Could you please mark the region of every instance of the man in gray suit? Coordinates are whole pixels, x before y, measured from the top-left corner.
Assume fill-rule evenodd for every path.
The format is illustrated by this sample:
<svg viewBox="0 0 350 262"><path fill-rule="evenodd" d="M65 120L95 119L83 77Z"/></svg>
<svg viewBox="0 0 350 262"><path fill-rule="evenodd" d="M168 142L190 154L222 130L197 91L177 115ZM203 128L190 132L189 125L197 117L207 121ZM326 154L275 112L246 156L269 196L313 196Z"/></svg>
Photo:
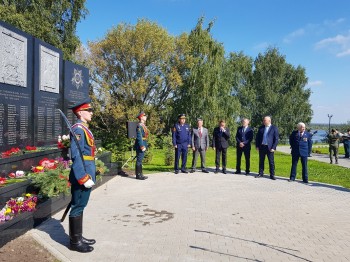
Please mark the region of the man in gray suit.
<svg viewBox="0 0 350 262"><path fill-rule="evenodd" d="M196 168L197 160L199 154L200 154L201 160L201 166L202 172L206 173L210 173L206 170L205 160L206 154L206 152L209 147L209 139L208 132L207 128L203 128L203 121L200 117L197 120L197 128L193 128L192 133L192 145L193 155L192 168L191 173L195 172Z"/></svg>

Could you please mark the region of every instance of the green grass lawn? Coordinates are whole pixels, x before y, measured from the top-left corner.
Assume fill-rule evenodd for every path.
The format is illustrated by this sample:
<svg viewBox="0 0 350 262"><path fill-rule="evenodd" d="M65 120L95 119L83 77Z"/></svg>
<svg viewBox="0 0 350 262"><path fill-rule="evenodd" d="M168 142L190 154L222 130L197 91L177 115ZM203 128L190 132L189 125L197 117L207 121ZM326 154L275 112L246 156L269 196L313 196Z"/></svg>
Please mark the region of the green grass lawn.
<svg viewBox="0 0 350 262"><path fill-rule="evenodd" d="M308 163L309 177L309 181L314 181L343 186L350 189L350 170L347 168L317 161L309 159ZM164 163L164 159L165 151L163 150L153 149L153 158L150 164L144 164L144 173L150 173L170 171L174 170L173 166L166 166ZM278 152L275 152L275 172L277 176L285 177L289 177L291 165L291 155ZM230 147L228 151L227 162L227 168L235 169L236 161L236 152L235 148ZM251 172L255 173L258 172L258 161L259 163L258 153L255 149L251 149ZM215 167L215 151L210 148L207 152L206 162L208 167ZM189 153L187 163L187 168L190 168L192 161L192 153ZM297 173L297 179L301 179L301 164L299 161ZM269 173L267 160L266 158L265 167L265 173ZM245 162L243 156L242 161L242 172L245 168ZM196 165L200 166L200 157Z"/></svg>
<svg viewBox="0 0 350 262"><path fill-rule="evenodd" d="M312 152L314 153L323 154L329 154L329 146L327 145L328 146L317 147L317 146L312 148ZM341 155L345 155L345 150L343 145L341 144L339 147L339 153L340 157Z"/></svg>

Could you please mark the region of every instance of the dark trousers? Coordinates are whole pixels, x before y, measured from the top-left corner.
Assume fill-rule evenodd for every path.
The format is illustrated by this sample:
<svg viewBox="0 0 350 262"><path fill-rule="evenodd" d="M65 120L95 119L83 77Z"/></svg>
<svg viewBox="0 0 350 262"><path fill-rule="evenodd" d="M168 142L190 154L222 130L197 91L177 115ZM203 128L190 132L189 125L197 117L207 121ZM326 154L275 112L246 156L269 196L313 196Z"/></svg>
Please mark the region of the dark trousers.
<svg viewBox="0 0 350 262"><path fill-rule="evenodd" d="M343 144L344 142L345 157L345 158L349 158L350 148L350 140L344 140Z"/></svg>
<svg viewBox="0 0 350 262"><path fill-rule="evenodd" d="M222 155L222 169L225 170L226 170L227 154L227 148L217 147L216 150L216 160L215 158L216 169L219 169L220 165L220 155Z"/></svg>
<svg viewBox="0 0 350 262"><path fill-rule="evenodd" d="M71 187L71 193L72 197L71 202L71 208L69 216L72 217L76 217L81 215L88 202L90 196L91 190L91 188L87 188L83 185L76 184L72 184Z"/></svg>
<svg viewBox="0 0 350 262"><path fill-rule="evenodd" d="M141 150L136 150L136 166L142 166L142 162L145 155L145 152Z"/></svg>
<svg viewBox="0 0 350 262"><path fill-rule="evenodd" d="M205 161L206 151L205 149L200 148L193 151L193 152L192 169L195 170L196 168L197 161L198 157L198 155L200 155L201 161L201 170L206 169L206 165Z"/></svg>
<svg viewBox="0 0 350 262"><path fill-rule="evenodd" d="M274 153L269 151L267 145L261 145L259 149L259 175L263 175L264 173L264 167L265 157L267 156L269 164L270 177L271 176L272 178L275 174L274 155Z"/></svg>
<svg viewBox="0 0 350 262"><path fill-rule="evenodd" d="M304 182L308 182L308 175L307 164L308 158L307 156L293 155L292 156L292 165L291 169L290 180L292 180L294 181L296 177L297 166L299 159L300 158L302 166L302 178Z"/></svg>
<svg viewBox="0 0 350 262"><path fill-rule="evenodd" d="M238 145L236 154L237 156L236 171L240 172L241 170L241 163L242 153L244 153L246 164L246 172L249 173L250 171L250 153L251 149L250 145L249 147L246 146L242 148L241 149Z"/></svg>
<svg viewBox="0 0 350 262"><path fill-rule="evenodd" d="M186 170L187 156L188 148L188 144L177 144L177 148L175 148L175 162L174 167L175 171L178 171L179 169L179 161L181 155L182 162L181 169L182 171Z"/></svg>

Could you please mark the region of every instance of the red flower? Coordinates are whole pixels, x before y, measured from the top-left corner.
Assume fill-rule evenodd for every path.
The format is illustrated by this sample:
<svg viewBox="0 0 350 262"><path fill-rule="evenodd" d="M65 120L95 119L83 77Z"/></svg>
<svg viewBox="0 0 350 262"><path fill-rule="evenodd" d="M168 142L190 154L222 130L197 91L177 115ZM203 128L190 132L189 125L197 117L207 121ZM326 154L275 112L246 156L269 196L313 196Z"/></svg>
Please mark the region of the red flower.
<svg viewBox="0 0 350 262"><path fill-rule="evenodd" d="M7 179L2 177L0 177L0 185L3 184L5 184Z"/></svg>
<svg viewBox="0 0 350 262"><path fill-rule="evenodd" d="M33 151L38 149L34 146L27 146L24 148L28 151Z"/></svg>
<svg viewBox="0 0 350 262"><path fill-rule="evenodd" d="M16 174L12 172L13 173L11 173L7 175L11 178L15 178L16 176Z"/></svg>

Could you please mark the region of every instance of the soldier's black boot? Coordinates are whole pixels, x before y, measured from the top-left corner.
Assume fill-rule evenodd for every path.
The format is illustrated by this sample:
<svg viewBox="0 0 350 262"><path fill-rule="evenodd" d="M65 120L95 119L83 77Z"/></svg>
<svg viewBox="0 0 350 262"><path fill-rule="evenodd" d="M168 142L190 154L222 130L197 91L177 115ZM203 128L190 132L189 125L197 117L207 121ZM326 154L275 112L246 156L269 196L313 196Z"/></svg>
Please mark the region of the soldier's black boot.
<svg viewBox="0 0 350 262"><path fill-rule="evenodd" d="M93 247L92 247L87 244L82 242L82 216L78 216L76 217L69 217L69 225L70 245L70 249L78 252L85 253L93 251Z"/></svg>
<svg viewBox="0 0 350 262"><path fill-rule="evenodd" d="M82 237L81 239L84 244L92 245L96 243L95 239L87 239L82 236ZM83 224L83 213L81 216L81 224ZM84 227L82 226L81 226L82 228Z"/></svg>
<svg viewBox="0 0 350 262"><path fill-rule="evenodd" d="M136 173L136 179L140 180L144 180L148 178L148 177L142 175L142 165L136 165L136 169L135 167Z"/></svg>
<svg viewBox="0 0 350 262"><path fill-rule="evenodd" d="M143 168L141 164L140 168L141 170L141 174L144 179L148 179L148 176L144 176L143 173Z"/></svg>

